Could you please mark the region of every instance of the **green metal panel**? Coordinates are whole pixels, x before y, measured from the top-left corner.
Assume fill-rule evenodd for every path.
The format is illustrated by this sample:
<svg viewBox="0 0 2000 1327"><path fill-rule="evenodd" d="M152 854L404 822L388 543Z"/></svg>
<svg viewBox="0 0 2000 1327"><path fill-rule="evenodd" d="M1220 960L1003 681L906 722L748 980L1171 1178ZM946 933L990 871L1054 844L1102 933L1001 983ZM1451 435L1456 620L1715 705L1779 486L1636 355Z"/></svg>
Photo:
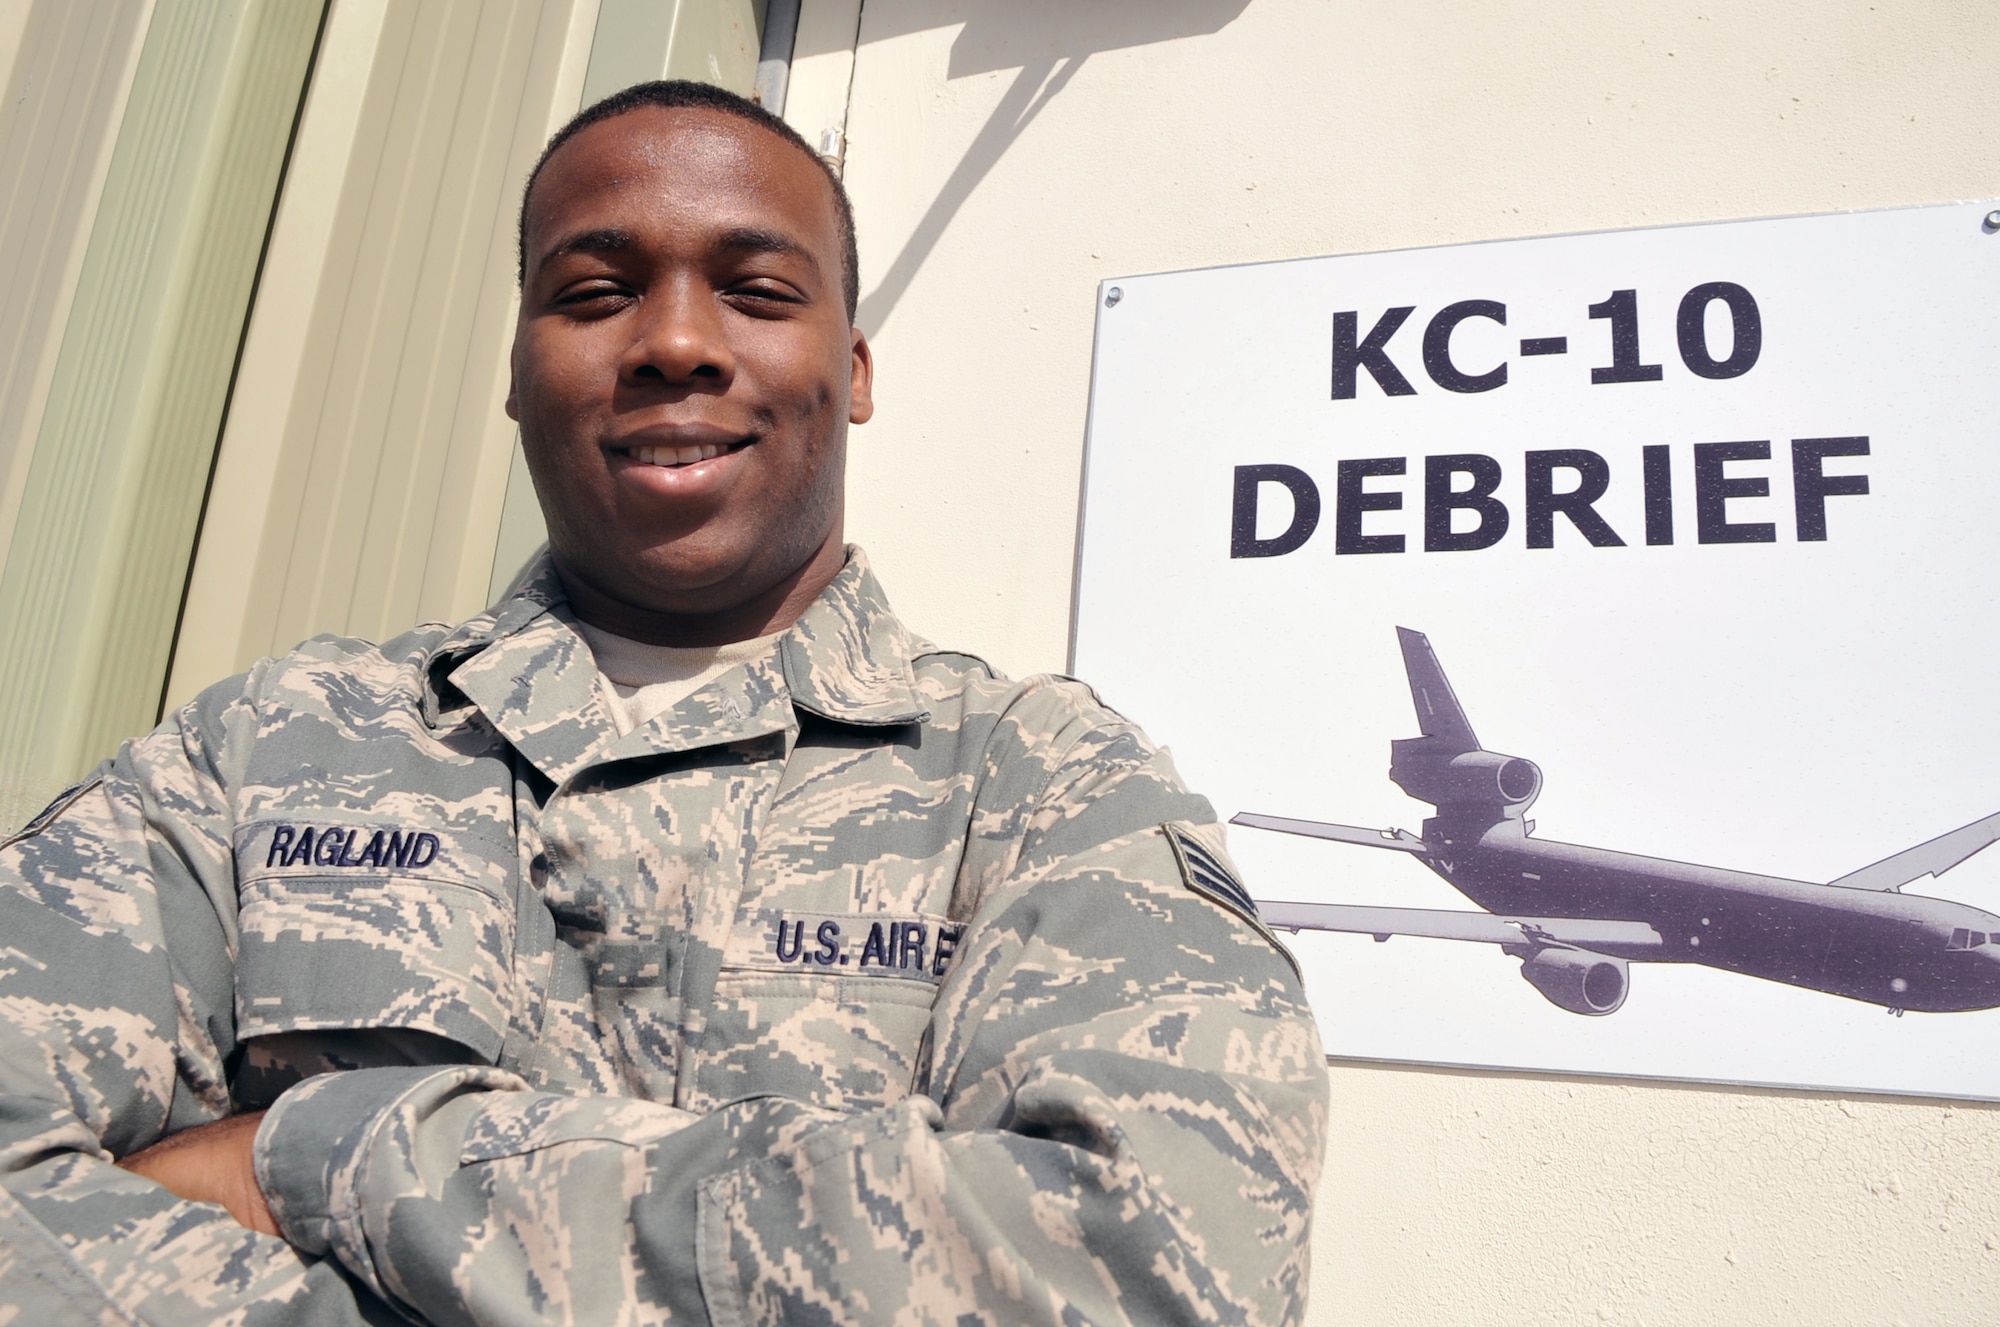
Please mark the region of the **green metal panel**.
<svg viewBox="0 0 2000 1327"><path fill-rule="evenodd" d="M0 57L11 69L0 107L0 565L13 530L30 460L94 215L151 10L150 0L105 0L82 6L63 0L0 0Z"/></svg>
<svg viewBox="0 0 2000 1327"><path fill-rule="evenodd" d="M674 36L667 53L664 76L712 83L748 96L754 87L760 46L759 21L750 0L681 0L677 8Z"/></svg>
<svg viewBox="0 0 2000 1327"><path fill-rule="evenodd" d="M160 0L152 16L89 241L0 583L0 823L13 824L115 747L155 723L203 499L265 236L325 6L322 0Z"/></svg>
<svg viewBox="0 0 2000 1327"><path fill-rule="evenodd" d="M660 78L681 78L710 82L748 97L755 81L763 6L750 0L601 0L582 100L585 106L633 84Z"/></svg>

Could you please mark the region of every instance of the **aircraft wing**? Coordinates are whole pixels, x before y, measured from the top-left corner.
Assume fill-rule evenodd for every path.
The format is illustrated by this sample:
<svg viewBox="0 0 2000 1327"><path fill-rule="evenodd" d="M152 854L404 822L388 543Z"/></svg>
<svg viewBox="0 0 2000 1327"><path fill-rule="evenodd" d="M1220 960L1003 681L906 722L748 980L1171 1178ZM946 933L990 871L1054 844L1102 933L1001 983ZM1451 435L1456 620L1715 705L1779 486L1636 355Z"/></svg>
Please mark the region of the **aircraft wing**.
<svg viewBox="0 0 2000 1327"><path fill-rule="evenodd" d="M1939 876L2000 839L2000 812L1881 860L1829 883L1835 886L1897 893L1904 885L1926 876Z"/></svg>
<svg viewBox="0 0 2000 1327"><path fill-rule="evenodd" d="M1402 830L1382 830L1312 821L1292 819L1246 812L1234 815L1228 823L1373 847L1416 853L1425 852L1425 845L1421 839Z"/></svg>
<svg viewBox="0 0 2000 1327"><path fill-rule="evenodd" d="M1559 945L1628 958L1655 957L1664 944L1655 928L1643 922L1599 919L1513 917L1481 912L1287 902L1258 900L1259 913L1269 927L1296 932L1305 929L1370 934L1383 941L1395 935L1517 946Z"/></svg>

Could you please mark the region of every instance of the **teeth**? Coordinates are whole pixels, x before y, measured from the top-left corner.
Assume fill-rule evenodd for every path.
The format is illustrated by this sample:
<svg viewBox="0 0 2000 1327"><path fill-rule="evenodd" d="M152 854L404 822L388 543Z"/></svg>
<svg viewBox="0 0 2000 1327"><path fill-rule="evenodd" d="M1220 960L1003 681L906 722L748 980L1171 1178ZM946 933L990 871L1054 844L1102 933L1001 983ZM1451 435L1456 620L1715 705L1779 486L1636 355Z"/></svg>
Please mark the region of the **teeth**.
<svg viewBox="0 0 2000 1327"><path fill-rule="evenodd" d="M678 448L641 446L633 448L630 453L641 464L668 466L686 465L713 458L729 450L728 446L711 444Z"/></svg>

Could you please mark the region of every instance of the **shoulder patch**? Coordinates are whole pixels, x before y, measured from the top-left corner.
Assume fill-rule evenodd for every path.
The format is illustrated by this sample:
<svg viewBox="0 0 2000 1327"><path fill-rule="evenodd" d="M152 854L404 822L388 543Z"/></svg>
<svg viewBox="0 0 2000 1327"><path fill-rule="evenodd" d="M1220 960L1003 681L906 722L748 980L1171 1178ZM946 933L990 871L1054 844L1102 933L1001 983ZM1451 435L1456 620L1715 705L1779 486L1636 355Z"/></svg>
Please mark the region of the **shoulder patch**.
<svg viewBox="0 0 2000 1327"><path fill-rule="evenodd" d="M1188 831L1177 825L1170 823L1163 826L1179 862L1185 883L1192 889L1251 921L1261 923L1261 917L1248 891L1216 853L1202 844Z"/></svg>
<svg viewBox="0 0 2000 1327"><path fill-rule="evenodd" d="M1279 951L1302 981L1303 975L1296 959L1263 921L1255 902L1220 851L1202 841L1189 825L1167 821L1162 828L1179 864L1183 880L1188 888L1248 922Z"/></svg>

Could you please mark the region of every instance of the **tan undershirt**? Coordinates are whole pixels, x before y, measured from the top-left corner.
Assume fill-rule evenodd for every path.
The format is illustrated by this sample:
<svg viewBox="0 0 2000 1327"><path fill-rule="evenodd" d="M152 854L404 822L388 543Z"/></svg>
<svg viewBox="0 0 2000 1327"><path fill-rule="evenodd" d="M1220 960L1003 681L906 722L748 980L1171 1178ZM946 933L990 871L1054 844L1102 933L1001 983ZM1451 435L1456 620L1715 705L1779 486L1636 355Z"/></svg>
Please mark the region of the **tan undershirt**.
<svg viewBox="0 0 2000 1327"><path fill-rule="evenodd" d="M621 736L645 724L736 666L769 657L783 632L715 647L667 647L637 642L579 622L575 628L592 651L599 673L598 686Z"/></svg>

